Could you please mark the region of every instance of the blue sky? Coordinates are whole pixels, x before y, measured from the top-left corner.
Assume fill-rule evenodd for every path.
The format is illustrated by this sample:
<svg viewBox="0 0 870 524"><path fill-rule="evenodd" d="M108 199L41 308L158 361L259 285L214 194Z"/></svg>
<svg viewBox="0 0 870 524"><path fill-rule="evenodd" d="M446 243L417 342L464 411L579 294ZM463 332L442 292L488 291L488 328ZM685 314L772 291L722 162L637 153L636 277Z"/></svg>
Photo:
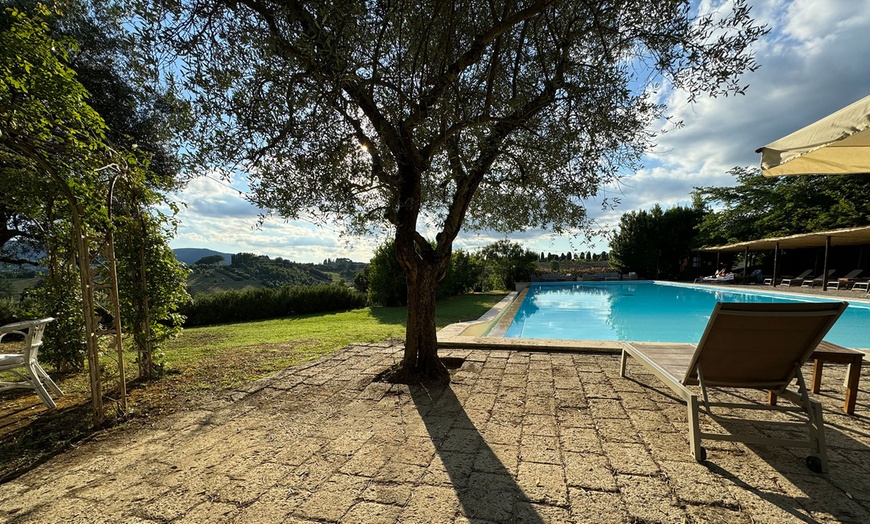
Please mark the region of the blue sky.
<svg viewBox="0 0 870 524"><path fill-rule="evenodd" d="M601 210L600 198L586 203L590 214L602 228L614 227L623 213L652 207L656 202L666 207L689 203L692 187L733 185L727 170L735 166L758 166L759 156L754 150L870 94L870 0L767 0L750 2L756 20L769 25L773 31L755 46L759 70L742 78L750 86L745 96L705 99L688 104L684 93L671 91L659 93L675 120L683 120L685 127L659 135L656 148L647 155L642 169L623 178L618 186L602 188L601 195L620 198L621 204L614 210ZM252 252L304 262L318 262L328 258L344 257L366 262L383 237L342 237L338 228L270 218L257 229L259 210L241 198L245 180L222 181L218 176L203 176L195 179L175 198L186 206L179 216L181 224L171 247L205 247L228 253ZM605 238L597 237L591 245L540 230L532 230L513 234L507 237L534 251L559 252L609 249ZM505 237L484 232L461 234L454 247L473 250ZM701 11L719 2L699 1ZM655 131L666 125L660 122Z"/></svg>

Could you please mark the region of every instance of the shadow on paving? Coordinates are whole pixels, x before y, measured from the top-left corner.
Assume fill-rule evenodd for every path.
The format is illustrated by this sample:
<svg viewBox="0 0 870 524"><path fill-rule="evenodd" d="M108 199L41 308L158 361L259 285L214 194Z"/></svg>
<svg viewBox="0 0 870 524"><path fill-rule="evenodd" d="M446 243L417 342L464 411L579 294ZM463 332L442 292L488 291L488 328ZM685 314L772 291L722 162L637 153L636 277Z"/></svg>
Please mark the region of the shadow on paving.
<svg viewBox="0 0 870 524"><path fill-rule="evenodd" d="M825 405L823 416L825 423L825 435L829 466L829 472L822 474L813 473L806 465L805 458L816 453L806 448L773 445L743 444L795 487L805 496L797 497L785 496L749 485L742 481L738 470L730 471L715 464L706 463L712 472L716 473L805 522L817 522L799 509L811 513L828 513L841 522L867 522L870 517L867 508L853 498L870 485L870 447L867 443L867 434L842 425L840 421L850 417L846 414L831 412ZM731 422L719 422L726 431L744 433L756 431L767 437L802 439L807 437L807 431L774 429L763 424L753 425ZM752 402L755 398L733 392L727 393L740 397L740 402ZM805 417L784 415L786 420L803 421ZM795 405L782 400L783 405ZM866 494L861 497L866 505Z"/></svg>
<svg viewBox="0 0 870 524"><path fill-rule="evenodd" d="M446 385L427 389L421 386L411 386L411 393L414 403L436 448L436 459L441 461L457 494L465 516L470 519L497 522L520 522L528 524L544 524L542 520L517 483L514 477L493 451L470 419L450 386Z"/></svg>
<svg viewBox="0 0 870 524"><path fill-rule="evenodd" d="M715 474L744 490L776 506L797 520L809 523L818 522L811 515L815 513L828 513L841 522L868 523L867 496L863 495L860 502L853 497L870 485L870 436L848 421L866 422L868 417L859 413L870 409L870 405L859 402L856 410L859 415L850 416L838 411L831 411L832 405L841 410L842 397L839 393L835 395L813 394L812 397L823 401L826 444L829 460L829 472L825 474L812 473L805 463L805 457L815 454L808 448L742 443L748 449L804 495L797 497L770 486L758 485L746 478L758 479L757 470L750 475L748 469L758 467L747 457L741 457L744 453L735 451L732 444L706 440L701 442L708 452L707 460L702 464ZM772 428L761 423L748 423L728 421L718 421L712 423L731 433L761 435L770 437L803 439L807 433L801 429L789 430ZM765 404L766 392L753 397L750 391L727 389L714 391L719 400ZM650 383L626 377L641 386L684 406L684 402L663 388L650 375ZM780 420L803 421L805 417L798 418L793 415L780 414L780 418L765 415L758 420ZM712 422L709 416L702 413L701 424ZM679 427L688 439L688 426ZM795 406L783 398L782 405ZM679 452L689 453L688 446ZM726 414L721 408L713 412Z"/></svg>

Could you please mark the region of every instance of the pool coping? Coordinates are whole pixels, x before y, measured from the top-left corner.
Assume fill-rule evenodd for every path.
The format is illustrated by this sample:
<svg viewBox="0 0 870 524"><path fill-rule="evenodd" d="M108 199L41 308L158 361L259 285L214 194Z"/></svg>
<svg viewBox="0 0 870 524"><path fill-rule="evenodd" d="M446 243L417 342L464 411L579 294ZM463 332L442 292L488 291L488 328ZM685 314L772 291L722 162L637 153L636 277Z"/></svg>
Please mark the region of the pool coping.
<svg viewBox="0 0 870 524"><path fill-rule="evenodd" d="M625 341L504 338L505 333L530 287L531 283L518 283L518 291L510 292L497 304L477 320L449 324L437 332L438 348L451 349L463 348L472 349L511 349L527 351L619 353L625 346ZM764 292L798 298L812 297L844 300L850 303L856 302L870 306L870 299L859 297L829 296L775 290L758 290ZM667 281L645 280L638 280L631 283L648 282L685 287L698 287L700 284ZM711 284L701 284L706 289L720 289L726 291L732 291L744 289L740 286L727 286ZM535 282L541 285L565 285L573 282ZM852 348L869 354L870 348ZM607 284L617 284L617 282L607 282ZM595 284L603 284L606 282L595 282Z"/></svg>

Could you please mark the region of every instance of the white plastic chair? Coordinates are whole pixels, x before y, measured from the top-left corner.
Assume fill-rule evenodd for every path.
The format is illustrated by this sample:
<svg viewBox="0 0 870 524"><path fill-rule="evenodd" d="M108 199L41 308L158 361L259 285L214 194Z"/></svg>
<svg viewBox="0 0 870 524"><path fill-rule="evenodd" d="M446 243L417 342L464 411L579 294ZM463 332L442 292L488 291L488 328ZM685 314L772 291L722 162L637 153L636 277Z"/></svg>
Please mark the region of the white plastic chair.
<svg viewBox="0 0 870 524"><path fill-rule="evenodd" d="M24 345L20 353L0 353L0 372L10 372L20 377L22 381L12 382L6 382L0 381L0 390L20 388L34 389L41 400L49 409L53 409L57 406L46 389L46 387L60 397L63 393L38 362L38 350L42 343L42 338L46 325L55 319L50 317L42 319L23 321L0 326L0 343L5 336L12 333L24 336ZM0 350L6 349L0 345Z"/></svg>

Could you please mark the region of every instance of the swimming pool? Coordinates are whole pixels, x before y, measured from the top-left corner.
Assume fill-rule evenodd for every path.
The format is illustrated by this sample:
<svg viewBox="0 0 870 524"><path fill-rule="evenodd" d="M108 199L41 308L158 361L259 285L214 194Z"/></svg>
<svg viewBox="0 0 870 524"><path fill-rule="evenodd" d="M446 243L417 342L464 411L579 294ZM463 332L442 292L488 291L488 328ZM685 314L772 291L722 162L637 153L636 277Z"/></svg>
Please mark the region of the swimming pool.
<svg viewBox="0 0 870 524"><path fill-rule="evenodd" d="M695 343L699 341L716 302L816 302L849 300L841 297L829 298L803 295L799 296L741 290L726 290L716 287L645 281L632 282L577 282L553 284L533 284L504 336L512 338L540 338L574 340L686 342ZM870 303L851 303L825 338L832 343L855 348L870 348Z"/></svg>

